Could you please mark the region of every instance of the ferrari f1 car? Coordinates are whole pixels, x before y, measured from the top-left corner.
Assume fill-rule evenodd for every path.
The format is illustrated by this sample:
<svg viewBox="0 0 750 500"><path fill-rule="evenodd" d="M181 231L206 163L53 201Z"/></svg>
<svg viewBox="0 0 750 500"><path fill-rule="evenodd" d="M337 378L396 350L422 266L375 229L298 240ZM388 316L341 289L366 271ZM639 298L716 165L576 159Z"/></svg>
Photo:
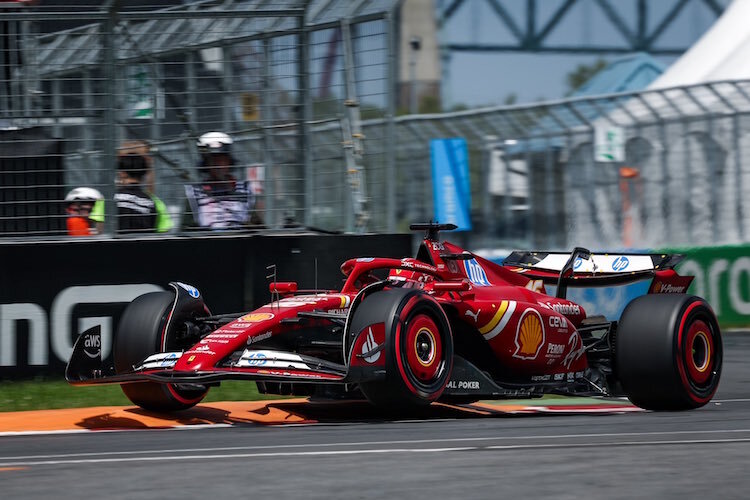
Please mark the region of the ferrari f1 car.
<svg viewBox="0 0 750 500"><path fill-rule="evenodd" d="M255 380L261 393L339 398L365 398L376 405L404 411L439 400L459 403L487 399L539 397L547 393L628 397L635 405L652 410L683 410L704 406L716 392L722 367L722 344L718 322L710 306L703 299L685 293L693 277L679 276L673 269L682 256L661 254L596 255L580 247L569 253L513 252L501 266L438 238L439 232L456 226L430 223L411 226L427 232L415 258L355 258L340 266L346 279L341 290L299 290L295 282L270 282L271 303L242 314L212 315L196 287L171 282L171 291L150 293L136 298L123 312L113 343L113 366L102 366L100 330L97 326L80 334L65 373L68 381L76 385L118 383L131 402L146 409L161 411L185 410L201 401L211 387L229 379ZM579 305L565 298L569 286L609 286L650 278L649 293L630 302L617 322L587 312ZM545 292L548 285L556 286L554 296Z"/></svg>

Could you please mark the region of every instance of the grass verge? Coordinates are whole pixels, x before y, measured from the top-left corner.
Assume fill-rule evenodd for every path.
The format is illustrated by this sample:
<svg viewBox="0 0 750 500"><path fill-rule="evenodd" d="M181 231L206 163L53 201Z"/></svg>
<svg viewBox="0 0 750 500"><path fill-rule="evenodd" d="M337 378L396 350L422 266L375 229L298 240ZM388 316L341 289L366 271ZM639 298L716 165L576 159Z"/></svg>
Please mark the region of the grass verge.
<svg viewBox="0 0 750 500"><path fill-rule="evenodd" d="M131 402L127 399L118 385L107 385L84 387L75 387L58 378L39 377L30 380L16 381L4 380L0 382L0 412L103 406L132 406ZM218 387L212 387L204 401L246 401L266 399L280 399L282 396L259 394L255 383L244 381L225 381Z"/></svg>

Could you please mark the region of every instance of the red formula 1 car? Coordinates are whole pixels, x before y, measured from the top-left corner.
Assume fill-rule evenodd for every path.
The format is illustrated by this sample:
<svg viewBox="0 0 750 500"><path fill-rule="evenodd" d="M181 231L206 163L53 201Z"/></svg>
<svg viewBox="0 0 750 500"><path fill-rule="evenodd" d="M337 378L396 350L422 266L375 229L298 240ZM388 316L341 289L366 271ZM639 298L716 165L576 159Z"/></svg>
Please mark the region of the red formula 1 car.
<svg viewBox="0 0 750 500"><path fill-rule="evenodd" d="M120 383L129 400L143 408L160 411L183 410L201 401L210 387L228 379L255 380L262 393L367 399L376 405L404 409L437 401L468 402L483 399L538 397L550 392L580 395L626 395L635 405L654 410L680 410L700 407L710 401L718 386L722 363L722 342L716 317L704 299L684 294L692 278L680 276L672 269L681 256L649 254L605 255L577 248L571 253L513 252L501 266L438 238L438 233L455 225L413 224L412 229L427 231L416 258L360 258L347 261L340 267L347 279L340 291L300 291L294 282L271 282L272 302L245 314L211 315L196 287L172 282L173 290L146 294L134 300L124 312L114 339L114 366L102 367L99 327L81 333L65 373L70 384ZM565 298L567 287L621 284L651 278L649 293L630 302L618 322L587 314L583 308ZM545 284L556 285L556 295L546 294Z"/></svg>

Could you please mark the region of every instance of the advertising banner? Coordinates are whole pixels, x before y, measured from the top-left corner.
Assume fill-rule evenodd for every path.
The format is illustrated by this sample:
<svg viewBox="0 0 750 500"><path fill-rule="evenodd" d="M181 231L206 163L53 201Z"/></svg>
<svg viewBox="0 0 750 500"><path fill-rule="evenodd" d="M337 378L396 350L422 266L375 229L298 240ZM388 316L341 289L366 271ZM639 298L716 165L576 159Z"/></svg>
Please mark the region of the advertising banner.
<svg viewBox="0 0 750 500"><path fill-rule="evenodd" d="M93 326L102 325L102 355L110 355L118 323L127 304L141 294L169 289L170 281L186 283L197 288L213 314L246 312L270 301L269 283L267 266L275 266L277 281L297 281L301 289L319 288L338 291L342 284L341 263L350 258L365 256L403 257L410 254L411 234L398 235L311 235L277 236L246 235L193 238L174 237L112 240L78 239L61 242L33 242L0 244L0 319L0 379L24 377L44 373L62 375L78 334Z"/></svg>
<svg viewBox="0 0 750 500"><path fill-rule="evenodd" d="M685 254L687 258L676 268L679 274L696 276L688 292L703 297L710 303L716 314L722 327L750 327L750 245L734 245L713 247L665 249L664 252Z"/></svg>
<svg viewBox="0 0 750 500"><path fill-rule="evenodd" d="M468 153L465 139L459 138L430 140L435 221L442 223L452 223L458 226L457 230L472 230L470 215L471 200L468 161Z"/></svg>

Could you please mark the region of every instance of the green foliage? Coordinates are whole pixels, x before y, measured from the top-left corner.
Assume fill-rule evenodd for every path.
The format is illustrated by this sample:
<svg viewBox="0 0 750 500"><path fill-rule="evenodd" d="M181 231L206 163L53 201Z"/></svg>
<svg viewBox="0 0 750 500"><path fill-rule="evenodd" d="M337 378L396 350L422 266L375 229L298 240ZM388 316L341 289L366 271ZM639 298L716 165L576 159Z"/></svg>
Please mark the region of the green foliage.
<svg viewBox="0 0 750 500"><path fill-rule="evenodd" d="M589 65L583 64L578 65L575 70L569 72L566 76L566 82L568 89L566 95L570 95L578 89L600 71L606 67L608 62L601 58Z"/></svg>
<svg viewBox="0 0 750 500"><path fill-rule="evenodd" d="M422 97L422 98L419 104L419 113L425 114L438 113L442 112L442 108L440 100L437 96L426 95Z"/></svg>

